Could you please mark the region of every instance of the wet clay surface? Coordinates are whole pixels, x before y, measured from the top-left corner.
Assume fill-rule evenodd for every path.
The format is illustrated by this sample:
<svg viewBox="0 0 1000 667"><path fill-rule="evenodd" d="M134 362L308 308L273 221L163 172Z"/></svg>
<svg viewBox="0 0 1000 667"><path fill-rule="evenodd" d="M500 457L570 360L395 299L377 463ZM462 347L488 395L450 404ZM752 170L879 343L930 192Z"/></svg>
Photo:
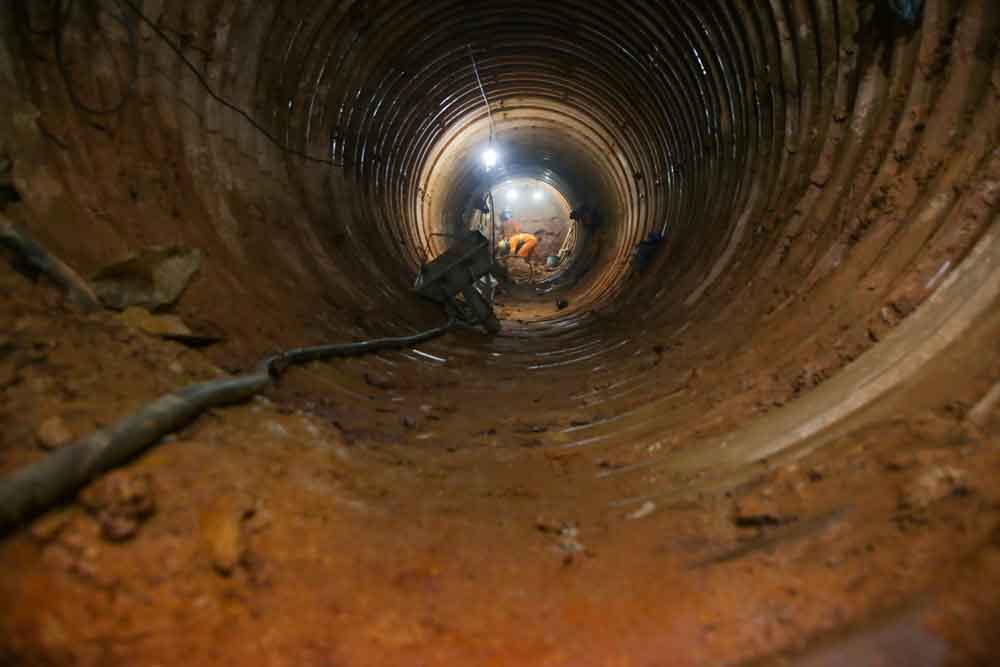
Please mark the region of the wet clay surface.
<svg viewBox="0 0 1000 667"><path fill-rule="evenodd" d="M463 329L413 349L291 369L267 396L205 415L0 543L0 665L616 665L871 664L990 665L1000 663L1000 437L998 411L1000 316L996 296L973 319L963 309L974 293L996 285L997 272L968 277L961 269L972 253L996 262L1000 177L996 3L930 1L919 29L888 29L875 3L759 3L750 14L724 3L688 3L694 18L642 33L639 17L665 15L658 3L587 3L574 12L573 50L559 50L568 3L536 3L531 12L457 14L451 24L435 2L401 4L396 22L359 3L166 3L160 20L184 35L226 97L243 101L297 147L351 162L343 171L304 167L219 110L166 46L142 27L138 92L120 115L94 120L71 106L42 34L22 41L0 13L1 133L21 201L3 212L84 276L149 245L179 245L204 252L204 263L171 312L196 331L222 340L199 351L161 339L143 313L80 315L54 290L0 266L0 475L38 459L176 387L249 369L261 355L286 347L407 333L441 322L441 313L408 293L424 242L478 172L476 142L487 136L456 105L474 91L465 36L513 26L480 60L488 85L511 94L496 130L526 160L551 151L550 167L606 213L579 254L564 291L514 285L498 300L505 331L493 340ZM126 74L88 53L78 20L67 33L79 93L98 100ZM890 353L918 366L881 394L840 380L869 363L878 379L893 374ZM666 226L665 248L641 277L628 270L629 251L648 230ZM428 115L450 119L437 168L421 180ZM806 437L797 433L854 397L858 410ZM629 103L581 106L578 90ZM634 98L621 86L644 68L648 82ZM672 48L690 42L706 47L698 61ZM928 311L940 318L935 329L908 326ZM663 113L687 134L673 145ZM691 77L659 77L684 61ZM957 275L968 284L937 299ZM548 96L541 111L520 94ZM536 34L538 46L522 50L521 36Z"/></svg>
<svg viewBox="0 0 1000 667"><path fill-rule="evenodd" d="M419 375L400 378L353 361L297 369L273 396L209 413L132 464L84 489L76 499L0 544L0 652L10 664L132 665L137 664L385 665L458 664L644 665L729 663L811 645L811 639L892 608L919 608L919 625L957 661L995 655L996 599L983 593L999 583L1000 453L995 407L982 427L963 419L971 404L946 364L927 378L934 390L911 389L831 444L794 463L762 463L746 482L726 490L695 492L653 508L613 509L616 490L596 478L610 462L552 447L556 424L532 420L529 400L514 422L462 397L462 382L429 390ZM55 416L75 435L109 423L141 402L178 385L222 373L200 353L130 329L108 313L85 317L63 307L60 295L3 268L3 318L15 324L4 339L1 464L5 472L42 455L35 429ZM318 388L330 372L356 375L357 390L369 398L353 403L354 416L324 404ZM569 424L580 414L545 415ZM471 422L481 430L479 438L463 435ZM953 398L940 403L943 386Z"/></svg>

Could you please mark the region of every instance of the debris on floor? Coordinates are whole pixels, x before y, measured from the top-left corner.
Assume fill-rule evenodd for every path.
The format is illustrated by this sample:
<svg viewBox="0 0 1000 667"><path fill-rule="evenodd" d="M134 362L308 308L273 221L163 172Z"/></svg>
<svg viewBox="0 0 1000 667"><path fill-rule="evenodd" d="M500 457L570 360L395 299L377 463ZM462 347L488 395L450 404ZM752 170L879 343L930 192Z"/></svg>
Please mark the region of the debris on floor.
<svg viewBox="0 0 1000 667"><path fill-rule="evenodd" d="M140 524L155 513L156 507L153 481L149 474L137 473L127 470L116 470L97 480L82 491L79 496L80 503L96 518L101 528L102 535L106 540L118 542L130 539L137 534Z"/></svg>
<svg viewBox="0 0 1000 667"><path fill-rule="evenodd" d="M36 432L36 440L40 448L47 450L54 450L64 446L72 441L74 436L72 432L61 417L57 416L52 416L43 421Z"/></svg>
<svg viewBox="0 0 1000 667"><path fill-rule="evenodd" d="M125 324L148 334L162 337L175 336L188 336L193 335L191 331L179 316L167 314L153 314L144 308L136 306L129 306L121 313L120 318Z"/></svg>
<svg viewBox="0 0 1000 667"><path fill-rule="evenodd" d="M93 275L91 282L100 300L106 307L116 310L124 310L131 306L139 306L153 311L174 304L186 288L202 263L202 253L199 249L176 246L163 247L154 246L134 252L124 259L103 268Z"/></svg>
<svg viewBox="0 0 1000 667"><path fill-rule="evenodd" d="M554 537L557 548L566 554L567 558L564 562L569 563L575 554L582 553L589 556L593 555L579 539L579 528L577 523L572 521L556 521L543 517L536 519L536 528L542 533Z"/></svg>
<svg viewBox="0 0 1000 667"><path fill-rule="evenodd" d="M220 575L227 576L231 575L243 557L246 547L243 522L254 515L254 504L251 500L234 495L227 495L217 499L213 504L202 512L200 518L200 533L212 566Z"/></svg>
<svg viewBox="0 0 1000 667"><path fill-rule="evenodd" d="M900 498L900 509L917 511L924 510L934 503L952 495L961 496L969 492L964 471L950 466L934 466L922 472L903 488Z"/></svg>
<svg viewBox="0 0 1000 667"><path fill-rule="evenodd" d="M366 371L363 376L366 383L370 386L384 390L390 390L396 388L396 384L390 376L384 373L377 371Z"/></svg>
<svg viewBox="0 0 1000 667"><path fill-rule="evenodd" d="M791 523L797 520L796 516L783 510L777 501L762 494L754 494L740 499L735 503L732 520L736 526L744 528L759 528L779 526Z"/></svg>
<svg viewBox="0 0 1000 667"><path fill-rule="evenodd" d="M626 518L630 520L636 520L644 518L652 514L656 508L656 504L651 501L645 501L639 508L627 514Z"/></svg>

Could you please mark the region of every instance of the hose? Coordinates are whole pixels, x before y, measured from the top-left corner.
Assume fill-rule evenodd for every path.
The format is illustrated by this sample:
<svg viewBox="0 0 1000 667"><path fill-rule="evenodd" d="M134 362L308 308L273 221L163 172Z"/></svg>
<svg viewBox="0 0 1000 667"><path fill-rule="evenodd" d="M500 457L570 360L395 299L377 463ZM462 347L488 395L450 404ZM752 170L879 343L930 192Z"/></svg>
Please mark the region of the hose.
<svg viewBox="0 0 1000 667"><path fill-rule="evenodd" d="M31 269L32 273L37 272L44 274L68 293L71 301L89 313L102 309L99 299L86 281L67 265L49 252L23 229L0 214L0 247L6 247L15 252L23 264Z"/></svg>
<svg viewBox="0 0 1000 667"><path fill-rule="evenodd" d="M17 471L0 481L0 537L70 496L96 477L127 462L154 444L164 436L191 422L207 409L244 401L266 388L291 365L330 358L365 354L381 350L407 347L444 334L456 323L453 318L444 325L408 336L382 338L353 343L326 345L293 349L264 359L250 373L187 386L158 398L108 428L99 430L77 442Z"/></svg>

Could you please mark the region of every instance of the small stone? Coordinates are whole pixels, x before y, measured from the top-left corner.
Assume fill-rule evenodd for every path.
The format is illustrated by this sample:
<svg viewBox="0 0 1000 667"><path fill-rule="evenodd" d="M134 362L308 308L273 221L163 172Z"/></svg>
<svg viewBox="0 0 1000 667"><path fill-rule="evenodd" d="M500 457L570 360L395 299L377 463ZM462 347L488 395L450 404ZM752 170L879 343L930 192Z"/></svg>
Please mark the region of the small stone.
<svg viewBox="0 0 1000 667"><path fill-rule="evenodd" d="M302 421L303 427L310 436L315 437L319 437L321 433L320 429L306 417L302 417Z"/></svg>
<svg viewBox="0 0 1000 667"><path fill-rule="evenodd" d="M246 529L251 533L258 533L263 531L270 527L274 521L274 514L269 510L257 508L253 513L245 522Z"/></svg>
<svg viewBox="0 0 1000 667"><path fill-rule="evenodd" d="M184 374L185 370L182 364L177 361L173 361L168 365L168 369L172 372L179 375Z"/></svg>
<svg viewBox="0 0 1000 667"><path fill-rule="evenodd" d="M138 532L140 524L155 512L155 503L152 480L149 474L135 474L126 470L119 470L111 473L93 483L81 492L80 501L96 518L101 528L102 537L110 541L123 541L133 538Z"/></svg>
<svg viewBox="0 0 1000 667"><path fill-rule="evenodd" d="M60 448L72 441L74 436L65 423L61 418L57 416L46 418L39 427L36 433L36 439L39 446L43 449L48 450L52 450Z"/></svg>
<svg viewBox="0 0 1000 667"><path fill-rule="evenodd" d="M547 516L538 516L535 521L535 528L543 533L553 533L558 534L561 530L563 523Z"/></svg>
<svg viewBox="0 0 1000 667"><path fill-rule="evenodd" d="M742 498L736 502L732 519L734 524L740 527L762 527L783 525L795 521L796 517L788 515L781 510L776 501L767 495L761 494Z"/></svg>
<svg viewBox="0 0 1000 667"><path fill-rule="evenodd" d="M404 427L408 429L412 429L416 428L417 424L417 420L413 417L408 415L404 415L401 419L401 422Z"/></svg>
<svg viewBox="0 0 1000 667"><path fill-rule="evenodd" d="M565 299L561 299L557 301L556 306L558 310L562 310L568 307L569 306L569 302Z"/></svg>
<svg viewBox="0 0 1000 667"><path fill-rule="evenodd" d="M385 390L393 389L396 385L389 376L376 371L366 371L364 374L364 379L367 384L373 387Z"/></svg>
<svg viewBox="0 0 1000 667"><path fill-rule="evenodd" d="M31 524L30 533L33 538L41 542L46 543L56 539L75 516L77 511L71 509L51 512L37 519Z"/></svg>
<svg viewBox="0 0 1000 667"><path fill-rule="evenodd" d="M281 438L286 438L289 434L286 428L277 422L269 421L267 425L268 430L271 434Z"/></svg>
<svg viewBox="0 0 1000 667"><path fill-rule="evenodd" d="M133 328L155 336L189 336L193 334L181 318L175 315L155 315L143 308L133 306L128 308L119 316L123 323Z"/></svg>
<svg viewBox="0 0 1000 667"><path fill-rule="evenodd" d="M935 466L923 472L905 486L901 493L900 500L900 506L905 509L922 510L936 502L952 495L963 495L969 492L965 480L965 473L957 468L946 466Z"/></svg>
<svg viewBox="0 0 1000 667"><path fill-rule="evenodd" d="M654 512L656 508L656 504L651 501L646 501L636 510L626 515L626 518L632 520L637 520L648 516Z"/></svg>
<svg viewBox="0 0 1000 667"><path fill-rule="evenodd" d="M230 576L243 557L246 548L243 532L243 519L254 514L252 502L233 496L223 496L200 516L200 530L203 543L213 567L221 575Z"/></svg>

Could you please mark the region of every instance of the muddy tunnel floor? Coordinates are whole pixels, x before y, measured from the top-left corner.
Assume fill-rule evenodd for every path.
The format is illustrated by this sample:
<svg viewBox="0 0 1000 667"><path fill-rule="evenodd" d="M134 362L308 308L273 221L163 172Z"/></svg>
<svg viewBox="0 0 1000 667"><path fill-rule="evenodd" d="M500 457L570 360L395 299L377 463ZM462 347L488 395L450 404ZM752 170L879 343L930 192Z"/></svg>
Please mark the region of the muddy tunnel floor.
<svg viewBox="0 0 1000 667"><path fill-rule="evenodd" d="M406 348L290 366L255 398L208 410L0 537L0 665L110 667L141 665L383 666L1000 665L1000 19L994 0L721 2L461 1L175 2L116 0L40 3L17 0L0 6L0 492L16 472L65 451L174 389L251 372L263 357L295 347L410 335L445 322L442 307L415 294L414 276L471 227L497 242L542 231L531 269L518 257L496 296L499 334L464 325ZM79 276L96 309L8 242L13 230L28 235Z"/></svg>

